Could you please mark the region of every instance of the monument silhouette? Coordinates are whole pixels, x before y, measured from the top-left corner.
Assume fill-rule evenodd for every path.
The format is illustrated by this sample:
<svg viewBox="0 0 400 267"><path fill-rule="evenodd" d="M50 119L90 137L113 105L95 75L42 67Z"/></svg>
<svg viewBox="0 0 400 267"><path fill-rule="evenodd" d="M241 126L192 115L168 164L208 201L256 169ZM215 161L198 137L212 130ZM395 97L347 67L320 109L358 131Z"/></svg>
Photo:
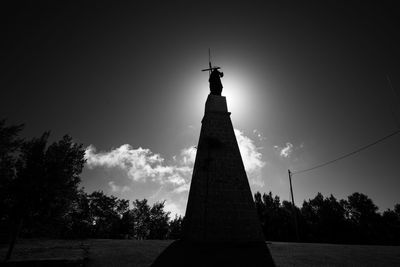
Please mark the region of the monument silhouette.
<svg viewBox="0 0 400 267"><path fill-rule="evenodd" d="M211 67L211 61L208 68L202 71L209 71L210 92L205 105L205 109L193 172L186 212L184 220L182 238L170 245L156 260L151 266L275 266L268 248L265 242L240 152L230 117L231 113L227 109L226 97L221 96L222 88L221 78L224 74L218 71L219 67Z"/></svg>

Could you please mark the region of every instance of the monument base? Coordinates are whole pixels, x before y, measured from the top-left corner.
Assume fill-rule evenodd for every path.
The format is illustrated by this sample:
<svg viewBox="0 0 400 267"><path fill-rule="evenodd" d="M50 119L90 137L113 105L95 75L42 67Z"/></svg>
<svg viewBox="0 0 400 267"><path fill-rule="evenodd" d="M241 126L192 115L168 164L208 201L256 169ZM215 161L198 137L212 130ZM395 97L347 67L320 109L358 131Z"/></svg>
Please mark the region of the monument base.
<svg viewBox="0 0 400 267"><path fill-rule="evenodd" d="M182 240L176 240L161 253L151 266L151 267L172 266L191 266L195 267L224 266L236 267L243 266L275 266L275 265L269 250L265 242L247 243L194 243Z"/></svg>

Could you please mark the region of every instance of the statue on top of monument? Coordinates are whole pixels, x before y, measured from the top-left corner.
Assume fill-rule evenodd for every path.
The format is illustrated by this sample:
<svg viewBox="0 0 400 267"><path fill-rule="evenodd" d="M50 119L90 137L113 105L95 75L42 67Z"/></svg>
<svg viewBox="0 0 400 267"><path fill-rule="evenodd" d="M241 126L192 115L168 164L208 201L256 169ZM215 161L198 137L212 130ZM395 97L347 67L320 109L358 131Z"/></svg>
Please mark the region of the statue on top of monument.
<svg viewBox="0 0 400 267"><path fill-rule="evenodd" d="M214 68L211 73L209 78L210 88L211 94L220 96L223 88L220 78L223 77L223 72L221 72L216 68Z"/></svg>
<svg viewBox="0 0 400 267"><path fill-rule="evenodd" d="M209 85L211 93L212 94L221 96L222 89L223 87L220 78L224 76L223 72L221 72L219 71L220 67L215 67L217 66L212 67L210 57L210 48L209 51L209 67L208 69L204 69L201 71L209 71Z"/></svg>

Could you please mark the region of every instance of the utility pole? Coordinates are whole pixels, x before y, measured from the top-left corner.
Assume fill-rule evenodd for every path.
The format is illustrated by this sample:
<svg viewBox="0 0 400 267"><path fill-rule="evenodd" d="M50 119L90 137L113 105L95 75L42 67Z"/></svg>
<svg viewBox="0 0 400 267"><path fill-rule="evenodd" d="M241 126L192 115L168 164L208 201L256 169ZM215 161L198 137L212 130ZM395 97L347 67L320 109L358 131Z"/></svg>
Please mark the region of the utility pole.
<svg viewBox="0 0 400 267"><path fill-rule="evenodd" d="M291 181L292 176L292 172L288 169L288 173L290 186L290 190L292 203L292 207L294 220L294 224L295 228L296 238L298 242L300 241L299 234L297 218L296 210L294 200L292 185L292 179Z"/></svg>

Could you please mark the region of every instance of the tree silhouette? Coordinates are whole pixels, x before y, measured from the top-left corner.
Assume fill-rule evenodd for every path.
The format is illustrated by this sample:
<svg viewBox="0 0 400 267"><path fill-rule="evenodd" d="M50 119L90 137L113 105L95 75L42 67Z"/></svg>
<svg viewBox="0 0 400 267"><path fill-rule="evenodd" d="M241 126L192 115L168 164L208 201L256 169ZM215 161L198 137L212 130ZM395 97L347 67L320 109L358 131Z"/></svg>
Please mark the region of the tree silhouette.
<svg viewBox="0 0 400 267"><path fill-rule="evenodd" d="M120 227L121 229L121 219L126 212L127 212L129 208L129 204L127 200L122 199L122 200L114 196L109 196L105 195L102 191L96 191L88 196L89 200L90 215L91 215L93 230L93 235L97 237L104 238L117 238L121 236Z"/></svg>
<svg viewBox="0 0 400 267"><path fill-rule="evenodd" d="M41 184L40 181L45 175L45 166L44 162L45 149L49 133L44 133L42 137L23 143L21 150L21 155L16 165L17 173L10 186L10 190L13 194L13 205L11 215L12 215L11 219L14 223L10 245L8 252L6 256L6 260L10 259L13 248L22 226L24 219L33 215L36 215L37 210L41 209L40 204L42 198L42 194L46 191L40 189Z"/></svg>
<svg viewBox="0 0 400 267"><path fill-rule="evenodd" d="M0 230L1 228L0 237L0 241L3 243L7 237L10 229L10 225L12 213L12 208L15 204L15 198L12 189L14 181L16 177L16 165L18 158L18 154L20 150L23 140L18 137L23 128L23 125L18 125L6 126L6 122L4 119L0 121Z"/></svg>
<svg viewBox="0 0 400 267"><path fill-rule="evenodd" d="M161 202L154 203L150 210L149 231L148 239L165 239L168 233L169 229L168 230L169 224L168 225L169 219L169 214L171 213L164 211L165 201Z"/></svg>
<svg viewBox="0 0 400 267"><path fill-rule="evenodd" d="M380 216L377 212L378 208L369 197L361 193L354 193L348 197L348 200L344 204L346 211L346 215L351 223L354 239L359 241L363 243L374 243L375 240L380 239L378 232L376 230L379 222Z"/></svg>
<svg viewBox="0 0 400 267"><path fill-rule="evenodd" d="M381 243L384 244L395 245L399 245L400 237L400 215L396 210L396 206L394 210L387 209L389 210L383 212L381 221L380 226L380 237L382 237ZM398 207L399 204L395 205Z"/></svg>
<svg viewBox="0 0 400 267"><path fill-rule="evenodd" d="M369 197L361 193L354 193L345 200L338 200L332 195L325 197L319 192L314 198L304 202L301 209L296 208L298 219L301 241L306 242L341 243L366 244L377 244L400 245L400 204L396 204L393 210L388 210L380 214L377 207ZM292 206L291 202L285 201L281 203L278 196L273 197L272 193L261 195L258 191L254 196L255 205L259 216L266 239L276 241L291 241L295 240L293 228Z"/></svg>
<svg viewBox="0 0 400 267"><path fill-rule="evenodd" d="M133 207L132 213L134 221L134 235L136 239L146 239L148 236L150 231L149 227L150 219L150 207L147 202L147 199L140 200L136 199L133 203L134 209Z"/></svg>
<svg viewBox="0 0 400 267"><path fill-rule="evenodd" d="M47 235L59 231L64 224L64 216L70 209L78 190L78 185L80 181L79 175L83 169L84 163L84 151L83 146L73 142L71 137L67 135L63 137L60 141L54 143L47 148L47 143L50 133L46 131L40 138L36 138L22 143L19 156L15 166L15 175L10 184L9 190L12 195L12 207L11 218L15 226L13 232L9 251L6 258L9 259L16 239L24 222L27 235Z"/></svg>
<svg viewBox="0 0 400 267"><path fill-rule="evenodd" d="M293 210L295 210L297 217L300 212L298 208L293 206L291 202L285 201L281 202L279 197L277 196L274 197L271 192L261 195L258 191L255 195L255 201L256 207L261 223L265 238L268 240L291 241L295 241L296 237L294 221L293 216Z"/></svg>
<svg viewBox="0 0 400 267"><path fill-rule="evenodd" d="M316 197L308 201L304 201L301 209L301 213L304 223L302 232L306 234L305 240L312 242L331 242L338 243L348 231L346 231L346 225L345 210L342 204L336 200L336 198L332 195L328 198L324 198L321 193L318 193Z"/></svg>
<svg viewBox="0 0 400 267"><path fill-rule="evenodd" d="M132 210L132 215L134 222L134 235L136 239L164 239L167 237L169 224L168 225L169 217L169 212L164 211L164 202L158 202L154 203L152 207L148 206L147 199L139 200L136 199L133 203L134 207Z"/></svg>
<svg viewBox="0 0 400 267"><path fill-rule="evenodd" d="M175 215L175 218L169 222L169 230L168 234L167 239L179 239L181 238L183 222L183 218L180 216Z"/></svg>
<svg viewBox="0 0 400 267"><path fill-rule="evenodd" d="M32 229L39 231L42 236L46 234L55 235L60 232L64 225L64 218L71 209L74 201L78 194L78 187L80 180L79 176L82 171L84 164L84 147L73 142L71 137L66 134L61 140L50 145L46 150L43 156L43 170L39 170L43 174L32 177L32 182L35 183L36 190L36 194L31 197L36 206L31 211L35 213L31 216Z"/></svg>
<svg viewBox="0 0 400 267"><path fill-rule="evenodd" d="M74 200L70 210L65 218L65 228L63 232L65 237L72 238L87 238L92 236L92 226L93 222L92 213L90 207L90 200L88 194L83 191L85 190L80 189Z"/></svg>

